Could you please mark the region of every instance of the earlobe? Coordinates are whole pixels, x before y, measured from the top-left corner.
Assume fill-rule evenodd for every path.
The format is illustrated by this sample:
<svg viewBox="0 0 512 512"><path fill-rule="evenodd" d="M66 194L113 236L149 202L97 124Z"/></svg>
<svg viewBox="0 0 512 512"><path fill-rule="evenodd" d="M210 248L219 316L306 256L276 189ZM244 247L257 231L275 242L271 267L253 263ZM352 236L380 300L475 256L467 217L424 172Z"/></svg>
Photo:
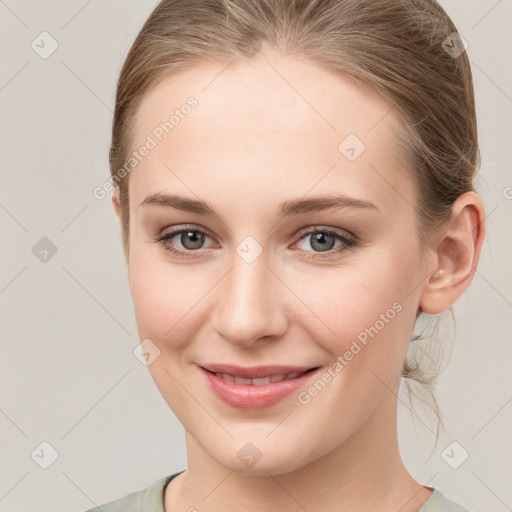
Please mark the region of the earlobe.
<svg viewBox="0 0 512 512"><path fill-rule="evenodd" d="M477 267L481 248L485 234L485 214L481 198L474 192L467 192L459 197L452 207L452 215L442 231L441 239L438 238L437 247L435 251L436 260L434 269L425 279L421 295L420 306L421 310L428 314L440 314L455 303L468 287L471 282Z"/></svg>

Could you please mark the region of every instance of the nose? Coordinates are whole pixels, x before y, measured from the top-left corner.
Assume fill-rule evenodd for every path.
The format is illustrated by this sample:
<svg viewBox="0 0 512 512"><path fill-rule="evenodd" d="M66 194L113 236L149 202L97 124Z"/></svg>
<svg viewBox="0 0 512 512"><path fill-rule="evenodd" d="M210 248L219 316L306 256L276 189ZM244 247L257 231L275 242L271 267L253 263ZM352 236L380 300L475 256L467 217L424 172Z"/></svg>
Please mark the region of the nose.
<svg viewBox="0 0 512 512"><path fill-rule="evenodd" d="M232 268L216 288L217 292L216 301L211 319L214 331L231 343L243 347L250 347L258 342L274 340L282 336L288 327L288 320L284 303L286 287L268 266L263 253L255 261L248 263L235 253L232 262Z"/></svg>

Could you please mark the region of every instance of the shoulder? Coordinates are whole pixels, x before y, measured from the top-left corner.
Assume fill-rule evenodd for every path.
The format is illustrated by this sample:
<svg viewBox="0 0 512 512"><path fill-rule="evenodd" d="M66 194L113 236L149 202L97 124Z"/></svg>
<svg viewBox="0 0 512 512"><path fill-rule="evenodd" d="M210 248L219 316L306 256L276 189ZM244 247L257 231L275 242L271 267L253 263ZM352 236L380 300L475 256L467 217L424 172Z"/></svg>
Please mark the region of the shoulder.
<svg viewBox="0 0 512 512"><path fill-rule="evenodd" d="M140 491L134 492L124 497L98 506L84 512L115 512L119 511L128 512L138 512L142 510L142 497L146 490L142 490Z"/></svg>
<svg viewBox="0 0 512 512"><path fill-rule="evenodd" d="M145 489L133 492L124 497L95 507L83 512L164 512L163 501L163 494L166 484L176 475L171 475L158 480Z"/></svg>
<svg viewBox="0 0 512 512"><path fill-rule="evenodd" d="M435 489L430 497L425 503L417 512L470 512L469 510L447 498L446 496L437 489Z"/></svg>

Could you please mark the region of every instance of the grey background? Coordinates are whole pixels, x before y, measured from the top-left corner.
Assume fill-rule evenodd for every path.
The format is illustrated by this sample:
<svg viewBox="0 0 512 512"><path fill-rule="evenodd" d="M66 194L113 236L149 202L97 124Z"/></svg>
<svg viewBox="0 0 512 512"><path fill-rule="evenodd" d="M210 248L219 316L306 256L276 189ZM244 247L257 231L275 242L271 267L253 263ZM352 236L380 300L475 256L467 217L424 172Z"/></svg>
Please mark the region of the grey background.
<svg viewBox="0 0 512 512"><path fill-rule="evenodd" d="M157 1L77 0L68 1L0 0L1 47L0 90L1 127L0 222L1 227L0 276L1 345L0 366L0 511L29 512L81 511L146 487L163 476L187 468L183 429L160 395L146 367L132 354L138 340L119 229L109 199L94 200L91 190L108 179L108 152L116 82L123 59L141 26ZM488 232L477 273L469 290L453 307L457 326L449 364L440 378L437 395L447 428L430 457L434 443L430 425L420 418L414 421L401 400L399 433L404 460L418 481L438 488L475 511L512 511L512 428L512 390L511 353L512 277L511 273L512 175L509 162L512 116L512 63L508 55L512 44L512 2L508 0L442 0L467 43L475 80L482 162L478 188L486 206ZM60 46L45 60L30 46L43 30L49 32ZM460 458L460 448L444 450L455 440L470 456L455 470L445 460ZM58 251L41 262L42 238L47 237ZM46 470L40 466L50 461L51 449L40 443L47 441L59 456ZM452 334L449 316L447 336Z"/></svg>

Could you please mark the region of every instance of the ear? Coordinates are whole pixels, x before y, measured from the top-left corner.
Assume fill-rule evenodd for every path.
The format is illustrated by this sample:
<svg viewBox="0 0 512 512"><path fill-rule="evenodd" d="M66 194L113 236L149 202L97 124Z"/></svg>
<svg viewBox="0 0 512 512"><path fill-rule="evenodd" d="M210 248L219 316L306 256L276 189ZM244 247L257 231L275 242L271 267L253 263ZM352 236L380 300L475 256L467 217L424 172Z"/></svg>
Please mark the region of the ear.
<svg viewBox="0 0 512 512"><path fill-rule="evenodd" d="M471 191L461 195L454 203L452 207L452 214L441 230L441 234L436 238L434 250L434 270L428 277L423 285L420 300L420 309L427 314L439 314L455 303L468 287L472 280L477 267L483 242L485 237L485 210L481 199L476 192Z"/></svg>
<svg viewBox="0 0 512 512"><path fill-rule="evenodd" d="M115 214L116 215L119 222L122 230L121 208L120 200L119 197L118 193L118 189L114 188L112 192L111 199ZM125 255L127 263L128 263L129 258L129 254L128 256L125 252ZM128 279L130 282L130 275L128 271Z"/></svg>
<svg viewBox="0 0 512 512"><path fill-rule="evenodd" d="M115 213L119 220L121 219L121 210L119 198L117 194L117 190L115 188L113 189L111 199L112 203Z"/></svg>

